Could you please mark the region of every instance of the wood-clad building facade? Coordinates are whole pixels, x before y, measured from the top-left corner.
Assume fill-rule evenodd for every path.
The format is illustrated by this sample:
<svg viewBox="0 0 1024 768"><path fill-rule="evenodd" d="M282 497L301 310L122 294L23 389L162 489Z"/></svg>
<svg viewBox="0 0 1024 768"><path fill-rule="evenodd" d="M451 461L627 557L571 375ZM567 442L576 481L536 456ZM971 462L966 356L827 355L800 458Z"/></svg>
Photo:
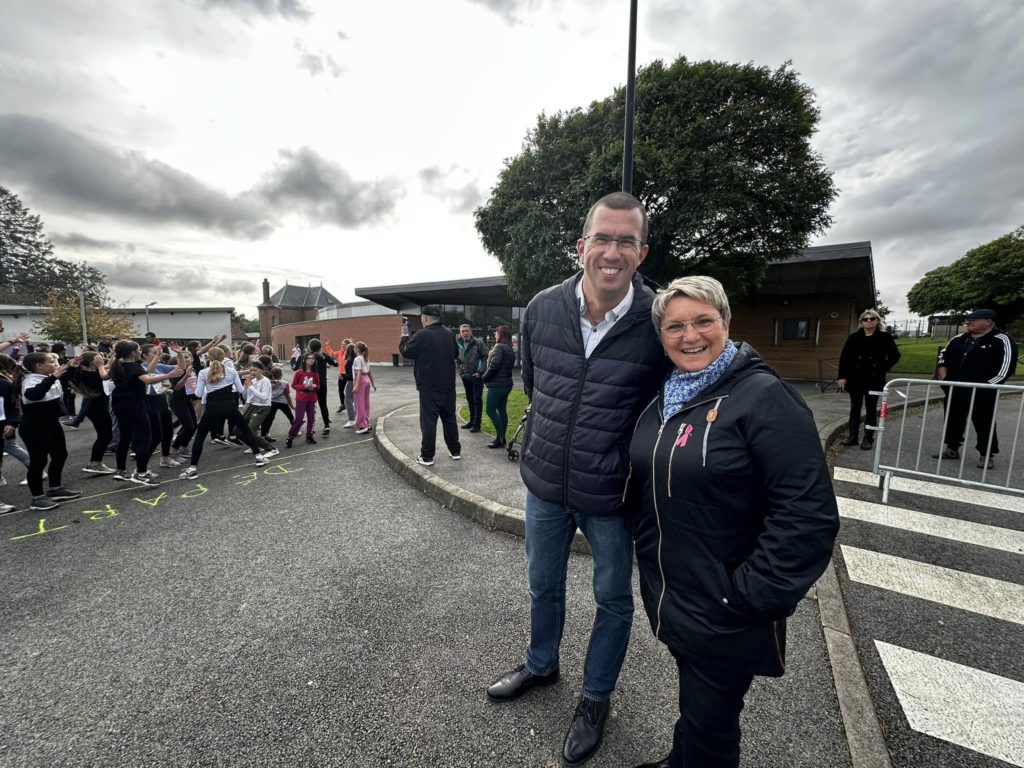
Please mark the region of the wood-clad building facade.
<svg viewBox="0 0 1024 768"><path fill-rule="evenodd" d="M745 301L732 301L731 339L749 342L783 377L793 379L818 379L819 360L836 362L847 337L856 327L860 311L873 305L875 293L872 250L869 241L807 248L791 258L768 265L765 282L753 297ZM426 304L440 304L444 309L444 322L455 330L463 322L469 323L477 336L490 340L495 326L502 322L509 324L517 337L522 308L514 305L508 295L504 276L442 282L357 288L356 295L408 316L414 328L418 323L419 308Z"/></svg>

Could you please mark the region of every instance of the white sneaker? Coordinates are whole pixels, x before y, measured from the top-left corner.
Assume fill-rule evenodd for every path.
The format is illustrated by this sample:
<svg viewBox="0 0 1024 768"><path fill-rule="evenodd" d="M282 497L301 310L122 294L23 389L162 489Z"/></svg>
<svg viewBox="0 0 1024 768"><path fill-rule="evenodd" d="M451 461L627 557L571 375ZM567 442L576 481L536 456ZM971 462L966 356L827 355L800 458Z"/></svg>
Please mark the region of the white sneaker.
<svg viewBox="0 0 1024 768"><path fill-rule="evenodd" d="M243 452L245 454L250 454L253 452L252 449L247 447Z"/></svg>
<svg viewBox="0 0 1024 768"><path fill-rule="evenodd" d="M351 428L355 426L355 421L350 420L343 425L343 428Z"/></svg>
<svg viewBox="0 0 1024 768"><path fill-rule="evenodd" d="M268 459L278 455L280 453L278 449L274 447L272 447L266 451L262 454L264 459Z"/></svg>
<svg viewBox="0 0 1024 768"><path fill-rule="evenodd" d="M424 466L432 466L434 463L433 459L427 459L421 456L417 456L416 462Z"/></svg>
<svg viewBox="0 0 1024 768"><path fill-rule="evenodd" d="M13 505L2 503L0 503L0 514L6 514L16 509L17 508Z"/></svg>
<svg viewBox="0 0 1024 768"><path fill-rule="evenodd" d="M364 434L370 432L370 427L366 427L361 429L355 430L355 434Z"/></svg>
<svg viewBox="0 0 1024 768"><path fill-rule="evenodd" d="M264 455L260 453L256 453L254 459L255 457L255 466L260 467L265 466L268 462Z"/></svg>
<svg viewBox="0 0 1024 768"><path fill-rule="evenodd" d="M181 463L170 456L161 457L159 464L162 467L172 468L181 466Z"/></svg>
<svg viewBox="0 0 1024 768"><path fill-rule="evenodd" d="M27 478L19 482L19 486L27 486L28 482ZM42 478L44 481L48 479L48 474L44 472Z"/></svg>
<svg viewBox="0 0 1024 768"><path fill-rule="evenodd" d="M198 477L198 472L197 467L193 466L189 466L179 474L179 479L193 479Z"/></svg>
<svg viewBox="0 0 1024 768"><path fill-rule="evenodd" d="M461 454L454 454L449 451L449 456L454 460L461 460Z"/></svg>
<svg viewBox="0 0 1024 768"><path fill-rule="evenodd" d="M5 477L1 474L0 475L0 487L5 486L7 485L7 481Z"/></svg>

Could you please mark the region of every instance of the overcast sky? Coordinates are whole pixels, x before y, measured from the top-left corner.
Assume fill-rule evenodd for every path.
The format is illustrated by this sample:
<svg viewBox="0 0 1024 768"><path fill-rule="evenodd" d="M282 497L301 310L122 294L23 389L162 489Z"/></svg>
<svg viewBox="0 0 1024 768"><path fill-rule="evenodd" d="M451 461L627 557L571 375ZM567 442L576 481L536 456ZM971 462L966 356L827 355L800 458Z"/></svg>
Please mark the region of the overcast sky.
<svg viewBox="0 0 1024 768"><path fill-rule="evenodd" d="M86 260L105 271L114 301L184 306L232 305L251 315L260 300L260 281L323 284L343 301L355 300L356 287L500 274L500 265L481 248L471 213L487 197L505 158L516 155L537 114L587 105L626 81L627 0L451 0L372 2L326 0L0 0L0 181L42 218L59 257ZM840 187L832 229L814 244L871 240L882 298L900 317L907 316L905 293L922 274L1024 223L1024 4L1017 0L805 1L791 0L639 0L638 63L687 57L777 66L788 60L816 92L822 117L815 143Z"/></svg>

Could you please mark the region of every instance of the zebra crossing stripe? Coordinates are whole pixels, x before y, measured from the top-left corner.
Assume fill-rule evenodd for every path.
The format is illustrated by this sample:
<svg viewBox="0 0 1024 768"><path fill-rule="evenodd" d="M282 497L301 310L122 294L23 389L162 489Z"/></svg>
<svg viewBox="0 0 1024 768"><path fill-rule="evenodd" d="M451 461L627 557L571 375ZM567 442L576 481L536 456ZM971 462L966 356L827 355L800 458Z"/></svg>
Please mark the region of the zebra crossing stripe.
<svg viewBox="0 0 1024 768"><path fill-rule="evenodd" d="M840 546L849 577L856 582L1007 621L1024 625L1024 586L999 580L849 546Z"/></svg>
<svg viewBox="0 0 1024 768"><path fill-rule="evenodd" d="M838 497L839 514L843 517L944 539L962 542L1017 554L1024 553L1024 531L1020 531L987 525L880 504L842 497Z"/></svg>
<svg viewBox="0 0 1024 768"><path fill-rule="evenodd" d="M892 490L907 492L952 501L1024 513L1024 497L1015 496L920 480L893 475L890 486ZM861 484L878 488L880 477L869 471L851 469L837 466L834 471L834 480Z"/></svg>
<svg viewBox="0 0 1024 768"><path fill-rule="evenodd" d="M1024 767L1024 683L946 660L876 640L875 645L908 721L914 730L1014 765Z"/></svg>

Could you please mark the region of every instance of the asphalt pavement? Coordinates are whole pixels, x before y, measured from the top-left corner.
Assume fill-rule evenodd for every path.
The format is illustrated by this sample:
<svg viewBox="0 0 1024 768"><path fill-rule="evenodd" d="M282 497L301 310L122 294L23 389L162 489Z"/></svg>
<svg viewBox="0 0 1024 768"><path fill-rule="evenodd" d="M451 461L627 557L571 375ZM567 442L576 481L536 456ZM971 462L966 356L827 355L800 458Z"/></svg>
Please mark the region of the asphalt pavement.
<svg viewBox="0 0 1024 768"><path fill-rule="evenodd" d="M894 767L994 768L1007 765L1024 766L1024 552L1024 497L988 489L959 487L941 479L897 479L884 506L876 475L871 474L874 452L846 448L836 460L835 479L843 521L836 560L852 632ZM889 420L881 448L880 463L951 475L982 483L973 437L962 454L964 462L939 462L931 457L940 443L942 408L912 409ZM984 481L1024 488L1024 460L1019 447L1012 473L1008 464L1021 400L1010 398L997 419L1002 451ZM919 452L917 434L926 436Z"/></svg>
<svg viewBox="0 0 1024 768"><path fill-rule="evenodd" d="M335 421L333 432L316 446L292 448L260 470L238 449L209 447L198 480L184 481L166 469L159 488L119 487L110 478L81 475L92 430L67 432L71 452L65 484L83 489L86 496L47 514L20 511L0 517L0 766L555 766L578 693L586 642L594 614L589 557L571 556L561 682L511 703L495 704L483 692L488 683L521 660L528 636L529 609L523 541L453 511L403 480L378 453L385 441L409 450L407 411L399 410L381 435L355 435ZM805 599L791 621L787 676L754 681L743 717L743 766L850 766L816 598ZM651 633L638 598L634 629L603 746L589 766L629 766L663 756L669 746L676 710L677 683L672 659ZM495 509L514 509L521 493L517 466L464 430L463 460L452 463L442 449L432 471L489 494ZM375 366L374 418L416 401L410 369ZM7 457L0 500L27 506L22 467Z"/></svg>

